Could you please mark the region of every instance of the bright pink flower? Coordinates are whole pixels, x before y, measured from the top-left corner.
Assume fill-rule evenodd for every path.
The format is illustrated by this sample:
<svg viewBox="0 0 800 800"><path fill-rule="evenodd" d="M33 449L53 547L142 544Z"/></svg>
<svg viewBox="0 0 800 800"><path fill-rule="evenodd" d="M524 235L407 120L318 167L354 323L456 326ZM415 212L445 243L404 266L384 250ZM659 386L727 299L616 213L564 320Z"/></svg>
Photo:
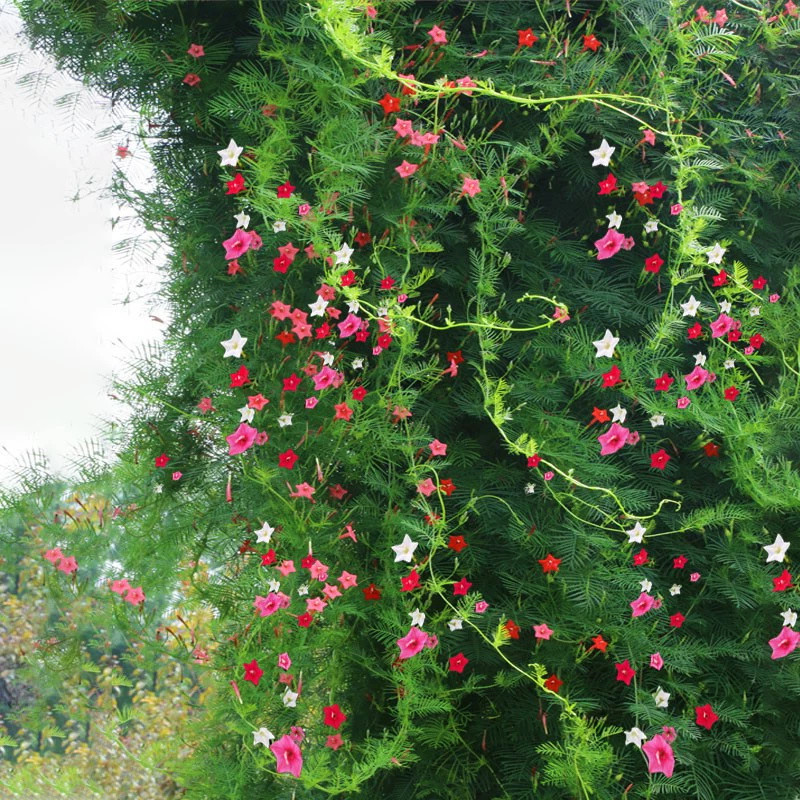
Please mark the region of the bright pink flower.
<svg viewBox="0 0 800 800"><path fill-rule="evenodd" d="M650 657L650 666L657 670L661 670L664 664L663 657L658 653L653 653Z"/></svg>
<svg viewBox="0 0 800 800"><path fill-rule="evenodd" d="M419 165L403 160L395 169L399 176L403 178L407 178L415 173L419 167Z"/></svg>
<svg viewBox="0 0 800 800"><path fill-rule="evenodd" d="M436 489L435 485L430 478L427 478L421 482L417 485L417 489L419 493L424 495L427 497L431 495Z"/></svg>
<svg viewBox="0 0 800 800"><path fill-rule="evenodd" d="M672 776L674 768L674 756L672 748L667 740L661 734L657 734L650 740L643 745L642 749L648 757L648 768L650 773L662 773L668 778Z"/></svg>
<svg viewBox="0 0 800 800"><path fill-rule="evenodd" d="M732 329L734 322L732 318L723 313L721 313L717 319L710 324L712 332L712 338L718 338L728 333Z"/></svg>
<svg viewBox="0 0 800 800"><path fill-rule="evenodd" d="M782 632L769 641L772 651L771 659L775 659L783 657L794 651L800 643L800 633L793 630L791 627L786 626L782 628Z"/></svg>
<svg viewBox="0 0 800 800"><path fill-rule="evenodd" d="M689 374L684 376L687 390L694 390L702 386L709 379L709 372L699 365L697 365Z"/></svg>
<svg viewBox="0 0 800 800"><path fill-rule="evenodd" d="M443 29L436 25L435 25L427 32L431 39L434 44L447 44L447 38L446 33Z"/></svg>
<svg viewBox="0 0 800 800"><path fill-rule="evenodd" d="M626 237L614 229L609 228L605 236L601 239L595 241L594 244L598 251L597 260L603 260L614 256L622 247Z"/></svg>
<svg viewBox="0 0 800 800"><path fill-rule="evenodd" d="M278 773L290 773L295 777L299 778L303 763L302 755L299 747L289 735L284 735L270 746L271 751L275 754L277 762L276 769Z"/></svg>
<svg viewBox="0 0 800 800"><path fill-rule="evenodd" d="M229 444L229 455L235 455L246 451L254 444L258 431L245 423L241 423L235 432L226 437L226 440Z"/></svg>
<svg viewBox="0 0 800 800"><path fill-rule="evenodd" d="M291 659L288 653L285 652L278 655L278 667L281 669L286 670L290 669L291 665Z"/></svg>
<svg viewBox="0 0 800 800"><path fill-rule="evenodd" d="M630 433L628 429L618 423L614 422L610 427L607 432L596 438L602 444L600 455L606 455L615 453L621 449L626 443Z"/></svg>
<svg viewBox="0 0 800 800"><path fill-rule="evenodd" d="M54 548L49 550L44 553L44 558L54 565L63 557L62 551L58 548Z"/></svg>
<svg viewBox="0 0 800 800"><path fill-rule="evenodd" d="M270 616L275 613L280 609L280 602L276 593L271 592L266 596L256 596L253 605L259 612L261 617L265 617Z"/></svg>
<svg viewBox="0 0 800 800"><path fill-rule="evenodd" d="M362 320L357 316L351 313L350 313L345 320L337 324L340 332L340 338L345 338L350 336L357 332L361 326Z"/></svg>
<svg viewBox="0 0 800 800"><path fill-rule="evenodd" d="M112 592L116 593L121 596L128 590L131 588L127 579L120 579L112 582L110 587Z"/></svg>
<svg viewBox="0 0 800 800"><path fill-rule="evenodd" d="M543 624L533 626L533 631L534 629L536 639L549 640L553 632L553 630L548 627L546 623L541 623Z"/></svg>
<svg viewBox="0 0 800 800"><path fill-rule="evenodd" d="M630 603L631 607L633 611L631 616L635 617L642 616L648 611L652 609L655 601L655 598L643 591L638 598Z"/></svg>
<svg viewBox="0 0 800 800"><path fill-rule="evenodd" d="M232 237L222 242L225 252L225 258L228 260L238 258L250 249L252 241L251 234L238 227Z"/></svg>
<svg viewBox="0 0 800 800"><path fill-rule="evenodd" d="M676 407L680 409L685 409L690 405L691 401L688 396L684 396L679 398L676 402Z"/></svg>
<svg viewBox="0 0 800 800"><path fill-rule="evenodd" d="M416 626L412 626L406 636L396 640L400 650L399 659L407 659L419 653L425 646L428 640L428 634Z"/></svg>
<svg viewBox="0 0 800 800"><path fill-rule="evenodd" d="M467 177L464 177L461 189L462 194L467 194L472 197L481 192L479 180Z"/></svg>

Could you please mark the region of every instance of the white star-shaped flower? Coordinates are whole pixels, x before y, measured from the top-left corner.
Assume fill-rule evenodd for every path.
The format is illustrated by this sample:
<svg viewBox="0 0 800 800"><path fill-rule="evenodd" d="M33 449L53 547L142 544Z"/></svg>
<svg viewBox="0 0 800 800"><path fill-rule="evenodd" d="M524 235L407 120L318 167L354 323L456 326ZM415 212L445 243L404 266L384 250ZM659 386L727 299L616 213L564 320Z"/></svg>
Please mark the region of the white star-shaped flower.
<svg viewBox="0 0 800 800"><path fill-rule="evenodd" d="M726 370L734 368L735 364L735 360L733 359L726 359L723 365Z"/></svg>
<svg viewBox="0 0 800 800"><path fill-rule="evenodd" d="M721 247L720 243L716 243L714 247L707 252L708 264L720 264L724 255L725 255L726 249Z"/></svg>
<svg viewBox="0 0 800 800"><path fill-rule="evenodd" d="M382 317L388 316L388 308L384 306L381 306L377 308L376 313L377 316Z"/></svg>
<svg viewBox="0 0 800 800"><path fill-rule="evenodd" d="M629 542L640 543L643 541L643 537L647 529L642 525L640 521L637 521L632 529L626 530Z"/></svg>
<svg viewBox="0 0 800 800"><path fill-rule="evenodd" d="M316 301L312 304L308 304L310 309L310 317L323 317L329 301L325 301L322 297L318 297Z"/></svg>
<svg viewBox="0 0 800 800"><path fill-rule="evenodd" d="M451 631L461 630L463 626L463 620L458 618L453 618L448 622L448 626Z"/></svg>
<svg viewBox="0 0 800 800"><path fill-rule="evenodd" d="M695 365L703 366L706 362L707 356L703 353L697 353L694 357L695 361Z"/></svg>
<svg viewBox="0 0 800 800"><path fill-rule="evenodd" d="M262 744L268 747L274 741L275 737L265 726L253 732L253 745Z"/></svg>
<svg viewBox="0 0 800 800"><path fill-rule="evenodd" d="M618 229L622 221L622 216L615 212L612 212L606 216L609 221L608 227Z"/></svg>
<svg viewBox="0 0 800 800"><path fill-rule="evenodd" d="M664 414L655 414L648 419L652 427L664 426Z"/></svg>
<svg viewBox="0 0 800 800"><path fill-rule="evenodd" d="M309 585L304 583L298 586L296 591L297 591L298 596L307 596L309 591Z"/></svg>
<svg viewBox="0 0 800 800"><path fill-rule="evenodd" d="M220 166L224 166L229 165L234 167L237 166L238 159L242 153L244 148L236 145L235 141L231 139L227 148L219 151L217 151L221 158Z"/></svg>
<svg viewBox="0 0 800 800"><path fill-rule="evenodd" d="M240 227L245 229L249 226L250 222L250 216L243 211L239 212L241 213L233 216L237 223L237 228Z"/></svg>
<svg viewBox="0 0 800 800"><path fill-rule="evenodd" d="M619 342L619 337L614 337L610 330L606 329L604 336L602 339L591 342L597 348L596 358L603 357L612 358L614 350Z"/></svg>
<svg viewBox="0 0 800 800"><path fill-rule="evenodd" d="M666 692L659 686L656 693L653 695L656 706L660 708L667 708L669 703L670 693Z"/></svg>
<svg viewBox="0 0 800 800"><path fill-rule="evenodd" d="M362 358L357 358L353 360L352 364L352 368L355 369L363 369L364 367L364 359Z"/></svg>
<svg viewBox="0 0 800 800"><path fill-rule="evenodd" d="M292 422L293 414L284 413L278 417L276 421L281 428L284 427L291 426Z"/></svg>
<svg viewBox="0 0 800 800"><path fill-rule="evenodd" d="M675 596L681 593L681 585L675 584L673 584L670 588L670 595Z"/></svg>
<svg viewBox="0 0 800 800"><path fill-rule="evenodd" d="M613 415L612 422L624 423L627 415L627 410L623 408L618 404L610 409Z"/></svg>
<svg viewBox="0 0 800 800"><path fill-rule="evenodd" d="M644 228L645 232L650 233L658 231L658 224L659 226L658 220L652 219L654 220L649 220L645 223Z"/></svg>
<svg viewBox="0 0 800 800"><path fill-rule="evenodd" d="M688 301L680 304L683 311L683 316L695 317L701 305L699 301L691 294Z"/></svg>
<svg viewBox="0 0 800 800"><path fill-rule="evenodd" d="M329 366L333 364L334 360L334 355L330 352L324 351L318 354L322 360L323 364Z"/></svg>
<svg viewBox="0 0 800 800"><path fill-rule="evenodd" d="M238 410L240 414L240 422L245 422L249 423L253 421L255 409L247 406L244 406L236 410Z"/></svg>
<svg viewBox="0 0 800 800"><path fill-rule="evenodd" d="M731 312L731 305L730 301L721 301L719 304L720 311L723 313L728 314Z"/></svg>
<svg viewBox="0 0 800 800"><path fill-rule="evenodd" d="M625 743L627 745L632 744L640 748L646 739L647 738L645 733L637 727L633 727L624 733L626 738Z"/></svg>
<svg viewBox="0 0 800 800"><path fill-rule="evenodd" d="M298 697L298 693L291 691L289 687L287 686L283 694L282 699L284 706L288 708L295 708Z"/></svg>
<svg viewBox="0 0 800 800"><path fill-rule="evenodd" d="M277 233L278 232L282 232L286 230L286 222L282 220L273 222L273 232Z"/></svg>
<svg viewBox="0 0 800 800"><path fill-rule="evenodd" d="M415 551L418 546L418 542L412 541L408 534L405 534L403 541L398 545L392 546L391 548L395 553L395 562L405 561L406 562L411 562Z"/></svg>
<svg viewBox="0 0 800 800"><path fill-rule="evenodd" d="M333 255L336 256L335 264L349 264L354 250L345 243L343 243L339 251L334 251Z"/></svg>
<svg viewBox="0 0 800 800"><path fill-rule="evenodd" d="M262 543L269 543L273 534L274 534L275 530L274 528L270 526L268 522L264 522L261 528L256 531L257 537L257 542Z"/></svg>
<svg viewBox="0 0 800 800"><path fill-rule="evenodd" d="M609 145L609 144L604 138L597 149L589 151L589 153L593 158L592 166L609 166L610 160L616 148Z"/></svg>
<svg viewBox="0 0 800 800"><path fill-rule="evenodd" d="M271 592L278 592L280 589L280 581L276 579L271 579L267 585Z"/></svg>
<svg viewBox="0 0 800 800"><path fill-rule="evenodd" d="M348 309L349 313L358 314L360 307L358 300L352 300L347 302Z"/></svg>
<svg viewBox="0 0 800 800"><path fill-rule="evenodd" d="M759 316L760 314L760 307L758 306L754 306L750 308L749 313L751 317Z"/></svg>
<svg viewBox="0 0 800 800"><path fill-rule="evenodd" d="M411 617L411 625L421 628L425 625L426 615L417 608L413 612L409 612L409 616Z"/></svg>
<svg viewBox="0 0 800 800"><path fill-rule="evenodd" d="M767 553L766 563L773 561L782 562L789 547L790 543L783 540L782 536L778 533L773 544L762 547Z"/></svg>
<svg viewBox="0 0 800 800"><path fill-rule="evenodd" d="M642 592L649 592L652 588L652 582L647 579L643 579L640 583L641 588Z"/></svg>
<svg viewBox="0 0 800 800"><path fill-rule="evenodd" d="M531 483L527 483L524 488L524 492L527 494L534 494L535 492L535 484Z"/></svg>
<svg viewBox="0 0 800 800"><path fill-rule="evenodd" d="M797 621L797 613L791 609L787 609L787 610L781 613L783 620L783 625L785 626L794 627Z"/></svg>
<svg viewBox="0 0 800 800"><path fill-rule="evenodd" d="M241 337L240 333L235 329L230 340L221 341L220 343L225 349L223 357L241 357L243 348L248 340L247 337Z"/></svg>

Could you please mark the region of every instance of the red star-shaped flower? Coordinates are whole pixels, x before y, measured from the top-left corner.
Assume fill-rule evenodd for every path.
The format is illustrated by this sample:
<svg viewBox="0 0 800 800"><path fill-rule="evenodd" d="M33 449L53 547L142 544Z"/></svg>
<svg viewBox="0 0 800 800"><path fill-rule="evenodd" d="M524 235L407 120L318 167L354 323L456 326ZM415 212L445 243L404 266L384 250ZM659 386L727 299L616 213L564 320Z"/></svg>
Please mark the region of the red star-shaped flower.
<svg viewBox="0 0 800 800"><path fill-rule="evenodd" d="M725 389L724 394L725 399L732 402L735 401L739 394L739 390L734 386L732 386Z"/></svg>
<svg viewBox="0 0 800 800"><path fill-rule="evenodd" d="M302 379L294 373L287 378L283 378L283 391L289 391L293 392L297 390L302 380Z"/></svg>
<svg viewBox="0 0 800 800"><path fill-rule="evenodd" d="M340 281L340 286L344 287L353 285L356 281L356 276L353 270L351 268L341 276Z"/></svg>
<svg viewBox="0 0 800 800"><path fill-rule="evenodd" d="M295 190L296 186L292 185L289 181L287 181L281 185L277 187L277 198L289 198Z"/></svg>
<svg viewBox="0 0 800 800"><path fill-rule="evenodd" d="M530 468L534 468L538 467L538 466L541 461L541 457L537 454L527 457L527 466Z"/></svg>
<svg viewBox="0 0 800 800"><path fill-rule="evenodd" d="M448 362L453 362L458 365L464 362L464 358L461 349L453 352L447 352L447 358Z"/></svg>
<svg viewBox="0 0 800 800"><path fill-rule="evenodd" d="M464 576L462 579L454 583L453 588L453 592L454 596L466 595L468 591L473 584L466 579Z"/></svg>
<svg viewBox="0 0 800 800"><path fill-rule="evenodd" d="M245 672L244 679L251 682L257 687L263 674L263 670L260 669L256 660L255 659L251 662L243 664Z"/></svg>
<svg viewBox="0 0 800 800"><path fill-rule="evenodd" d="M712 442L708 442L703 446L706 456L709 457L719 456L719 446Z"/></svg>
<svg viewBox="0 0 800 800"><path fill-rule="evenodd" d="M695 707L696 715L696 724L710 730L714 723L719 719L717 714L713 710L710 704Z"/></svg>
<svg viewBox="0 0 800 800"><path fill-rule="evenodd" d="M284 452L279 454L279 467L292 470L299 456L290 448Z"/></svg>
<svg viewBox="0 0 800 800"><path fill-rule="evenodd" d="M598 195L608 195L616 189L617 185L617 178L610 172L606 178L598 182L599 190Z"/></svg>
<svg viewBox="0 0 800 800"><path fill-rule="evenodd" d="M644 549L642 549L633 555L633 563L636 565L642 565L647 562L648 556L648 552Z"/></svg>
<svg viewBox="0 0 800 800"><path fill-rule="evenodd" d="M600 634L592 638L593 643L590 649L595 649L601 652L605 653L607 647L609 643Z"/></svg>
<svg viewBox="0 0 800 800"><path fill-rule="evenodd" d="M165 467L171 459L164 452L162 454L155 458L155 467L160 468Z"/></svg>
<svg viewBox="0 0 800 800"><path fill-rule="evenodd" d="M648 188L645 192L634 192L633 194L639 206L644 206L649 204L653 204L652 194Z"/></svg>
<svg viewBox="0 0 800 800"><path fill-rule="evenodd" d="M348 406L346 402L342 402L334 405L335 413L334 420L342 419L348 422L351 418L354 410Z"/></svg>
<svg viewBox="0 0 800 800"><path fill-rule="evenodd" d="M362 591L364 595L365 600L379 600L381 597L381 591L374 583L370 583L367 587L363 588Z"/></svg>
<svg viewBox="0 0 800 800"><path fill-rule="evenodd" d="M447 478L443 478L439 484L439 490L449 497L456 490L456 486L451 479Z"/></svg>
<svg viewBox="0 0 800 800"><path fill-rule="evenodd" d="M261 555L261 566L270 566L275 562L276 558L276 553L274 549L270 549L267 553Z"/></svg>
<svg viewBox="0 0 800 800"><path fill-rule="evenodd" d="M557 693L562 685L563 685L563 681L558 678L555 674L551 674L544 682L544 687L549 690L553 692Z"/></svg>
<svg viewBox="0 0 800 800"><path fill-rule="evenodd" d="M387 276L381 280L379 288L382 290L391 290L395 284L395 280L391 276Z"/></svg>
<svg viewBox="0 0 800 800"><path fill-rule="evenodd" d="M311 613L307 611L297 616L297 622L299 627L310 627L313 618Z"/></svg>
<svg viewBox="0 0 800 800"><path fill-rule="evenodd" d="M233 388L243 386L249 382L249 371L245 365L241 365L237 371L229 375L230 379L230 387Z"/></svg>
<svg viewBox="0 0 800 800"><path fill-rule="evenodd" d="M685 620L685 616L679 612L678 612L670 616L670 627L681 628Z"/></svg>
<svg viewBox="0 0 800 800"><path fill-rule="evenodd" d="M712 285L715 287L719 287L725 285L727 282L727 274L725 270L720 270L720 272L715 275L712 280Z"/></svg>
<svg viewBox="0 0 800 800"><path fill-rule="evenodd" d="M346 721L347 717L341 710L338 704L323 707L324 717L323 723L337 730L338 730L342 723Z"/></svg>
<svg viewBox="0 0 800 800"><path fill-rule="evenodd" d="M343 499L348 492L344 487L337 483L336 485L328 488L329 495L333 498L339 500Z"/></svg>
<svg viewBox="0 0 800 800"><path fill-rule="evenodd" d="M244 177L240 173L236 173L233 179L227 182L227 188L226 195L239 194L245 187Z"/></svg>
<svg viewBox="0 0 800 800"><path fill-rule="evenodd" d="M692 326L687 329L688 339L694 339L699 338L702 334L702 325L698 322Z"/></svg>
<svg viewBox="0 0 800 800"><path fill-rule="evenodd" d="M591 50L595 53L602 44L593 33L589 35L583 35L583 46L582 51Z"/></svg>
<svg viewBox="0 0 800 800"><path fill-rule="evenodd" d="M283 344L284 348L287 344L294 343L296 340L295 334L290 331L282 331L277 334L275 338Z"/></svg>
<svg viewBox="0 0 800 800"><path fill-rule="evenodd" d="M670 377L666 372L662 376L655 379L655 384L654 389L657 391L668 391L674 382L674 378Z"/></svg>
<svg viewBox="0 0 800 800"><path fill-rule="evenodd" d="M383 109L386 116L390 113L400 111L400 100L398 97L392 96L387 92L379 102Z"/></svg>
<svg viewBox="0 0 800 800"><path fill-rule="evenodd" d="M626 685L630 685L631 681L635 675L635 670L632 669L628 659L615 665L617 672L616 680L624 682Z"/></svg>
<svg viewBox="0 0 800 800"><path fill-rule="evenodd" d="M363 247L370 243L372 240L371 234L363 231L359 231L354 238L355 243L359 245L359 247Z"/></svg>
<svg viewBox="0 0 800 800"><path fill-rule="evenodd" d="M420 586L419 573L413 568L408 575L401 578L401 591L405 592L412 591Z"/></svg>
<svg viewBox="0 0 800 800"><path fill-rule="evenodd" d="M653 273L658 273L660 269L664 262L658 253L656 253L650 257L645 260L645 271Z"/></svg>
<svg viewBox="0 0 800 800"><path fill-rule="evenodd" d="M651 454L651 468L663 470L666 466L670 459L669 455L663 448Z"/></svg>
<svg viewBox="0 0 800 800"><path fill-rule="evenodd" d="M538 41L538 37L533 32L531 28L522 30L518 30L518 47L530 47Z"/></svg>
<svg viewBox="0 0 800 800"><path fill-rule="evenodd" d="M465 666L469 663L469 659L461 651L457 655L449 658L449 670L454 672L463 673Z"/></svg>
<svg viewBox="0 0 800 800"><path fill-rule="evenodd" d="M538 559L539 562L542 567L543 573L556 572L559 570L559 566L562 560L553 556L552 554L548 554L545 559Z"/></svg>
<svg viewBox="0 0 800 800"><path fill-rule="evenodd" d="M248 407L254 409L258 411L262 410L265 405L269 403L269 399L265 398L259 393L258 395L248 396Z"/></svg>
<svg viewBox="0 0 800 800"><path fill-rule="evenodd" d="M784 591L792 586L792 577L788 570L784 569L781 575L772 579L773 585L773 591L776 592Z"/></svg>
<svg viewBox="0 0 800 800"><path fill-rule="evenodd" d="M504 630L508 633L509 637L515 639L519 639L520 628L514 621L509 619L503 625Z"/></svg>
<svg viewBox="0 0 800 800"><path fill-rule="evenodd" d="M594 407L592 412L593 422L602 423L608 422L610 419L607 410Z"/></svg>
<svg viewBox="0 0 800 800"><path fill-rule="evenodd" d="M767 280L762 276L760 276L752 281L752 285L753 289L759 290L764 288L767 284Z"/></svg>
<svg viewBox="0 0 800 800"><path fill-rule="evenodd" d="M615 386L622 382L621 379L621 371L617 365L613 365L610 370L602 375L603 381L602 383L603 387L608 388Z"/></svg>
<svg viewBox="0 0 800 800"><path fill-rule="evenodd" d="M760 349L764 342L764 337L760 334L755 334L749 338L749 343L755 350Z"/></svg>
<svg viewBox="0 0 800 800"><path fill-rule="evenodd" d="M650 194L657 199L661 199L663 195L667 190L667 188L660 180L657 183L649 187Z"/></svg>
<svg viewBox="0 0 800 800"><path fill-rule="evenodd" d="M448 548L453 550L458 553L459 553L469 545L464 538L460 535L450 535L448 543Z"/></svg>
<svg viewBox="0 0 800 800"><path fill-rule="evenodd" d="M684 555L680 555L680 556L673 558L673 568L677 569L681 569L685 567L688 562L688 560Z"/></svg>
<svg viewBox="0 0 800 800"><path fill-rule="evenodd" d="M201 79L199 75L192 73L187 73L183 79L183 82L189 86L193 87L200 83Z"/></svg>

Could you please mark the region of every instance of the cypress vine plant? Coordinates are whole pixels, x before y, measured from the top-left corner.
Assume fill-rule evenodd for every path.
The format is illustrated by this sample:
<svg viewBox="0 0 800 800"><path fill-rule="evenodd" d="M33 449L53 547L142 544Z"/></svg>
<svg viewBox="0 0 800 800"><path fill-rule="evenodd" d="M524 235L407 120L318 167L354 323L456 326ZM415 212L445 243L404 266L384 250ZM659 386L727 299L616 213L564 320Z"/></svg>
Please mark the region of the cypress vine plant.
<svg viewBox="0 0 800 800"><path fill-rule="evenodd" d="M147 620L149 598L183 569L217 620L203 650L213 691L201 726L186 732L196 755L175 769L188 797L643 798L795 798L800 769L800 719L791 542L799 518L794 436L800 424L796 269L800 246L797 125L798 13L793 3L731 6L711 11L682 2L454 2L164 3L19 0L31 39L96 86L140 105L157 126L137 142L151 153L159 181L149 195L128 185L121 170L115 190L172 249L163 291L173 313L166 339L117 390L135 409L120 448L119 480L142 491L135 508L116 522L119 558L145 587L138 613Z"/></svg>

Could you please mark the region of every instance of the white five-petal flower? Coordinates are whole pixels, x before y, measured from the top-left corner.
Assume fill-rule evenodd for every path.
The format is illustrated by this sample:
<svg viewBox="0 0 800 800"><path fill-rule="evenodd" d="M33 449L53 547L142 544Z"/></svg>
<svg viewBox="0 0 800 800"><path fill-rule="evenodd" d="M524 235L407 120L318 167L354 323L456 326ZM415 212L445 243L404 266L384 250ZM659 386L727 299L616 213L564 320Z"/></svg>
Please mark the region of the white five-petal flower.
<svg viewBox="0 0 800 800"><path fill-rule="evenodd" d="M237 223L237 228L240 227L245 229L249 226L250 222L250 216L243 211L239 212L241 213L233 216Z"/></svg>
<svg viewBox="0 0 800 800"><path fill-rule="evenodd" d="M714 264L718 265L721 264L722 259L726 251L718 242L707 253L708 263L709 265Z"/></svg>
<svg viewBox="0 0 800 800"><path fill-rule="evenodd" d="M615 212L612 212L606 216L609 221L608 226L610 228L614 228L618 229L622 221L622 216Z"/></svg>
<svg viewBox="0 0 800 800"><path fill-rule="evenodd" d="M220 166L224 166L229 165L235 167L237 166L239 156L242 154L244 148L236 145L235 141L231 139L227 148L216 152L221 156Z"/></svg>
<svg viewBox="0 0 800 800"><path fill-rule="evenodd" d="M269 543L271 540L271 538L275 531L275 529L268 524L270 523L264 522L261 528L256 531L257 537L257 542L262 543Z"/></svg>
<svg viewBox="0 0 800 800"><path fill-rule="evenodd" d="M336 256L335 264L349 264L354 250L345 243L343 243L339 251L334 251L333 255Z"/></svg>
<svg viewBox="0 0 800 800"><path fill-rule="evenodd" d="M295 708L298 697L298 693L291 691L289 687L287 686L283 694L282 699L284 706L290 708Z"/></svg>
<svg viewBox="0 0 800 800"><path fill-rule="evenodd" d="M642 525L640 521L637 521L632 529L626 530L626 534L629 536L628 541L634 543L640 543L643 541L643 537L647 529Z"/></svg>
<svg viewBox="0 0 800 800"><path fill-rule="evenodd" d="M262 727L256 731L253 731L253 744L263 744L268 748L273 740L274 742L275 736L266 727Z"/></svg>
<svg viewBox="0 0 800 800"><path fill-rule="evenodd" d="M626 738L625 745L632 744L640 748L646 739L646 735L642 730L637 727L634 727L624 733Z"/></svg>
<svg viewBox="0 0 800 800"><path fill-rule="evenodd" d="M403 541L398 545L392 546L391 548L395 553L395 562L405 561L406 562L411 562L415 551L418 546L418 542L412 541L408 534L405 534Z"/></svg>
<svg viewBox="0 0 800 800"><path fill-rule="evenodd" d="M688 301L680 304L683 311L683 316L695 317L701 305L699 301L691 294Z"/></svg>
<svg viewBox="0 0 800 800"><path fill-rule="evenodd" d="M655 414L648 419L652 427L662 426L665 424L664 419L664 415L660 414Z"/></svg>
<svg viewBox="0 0 800 800"><path fill-rule="evenodd" d="M667 708L669 703L670 693L666 692L659 686L654 696L654 700L657 707L662 708Z"/></svg>
<svg viewBox="0 0 800 800"><path fill-rule="evenodd" d="M612 415L612 422L624 423L627 416L627 410L619 405L619 402L616 406L611 408Z"/></svg>
<svg viewBox="0 0 800 800"><path fill-rule="evenodd" d="M783 620L783 625L785 626L794 627L797 621L797 613L791 609L787 609L787 610L781 613Z"/></svg>
<svg viewBox="0 0 800 800"><path fill-rule="evenodd" d="M644 230L648 233L655 232L658 230L658 220L653 219L647 221L644 226Z"/></svg>
<svg viewBox="0 0 800 800"><path fill-rule="evenodd" d="M463 620L458 618L453 618L448 622L448 626L450 631L461 630L463 626Z"/></svg>
<svg viewBox="0 0 800 800"><path fill-rule="evenodd" d="M589 153L593 158L592 166L609 166L610 160L616 148L609 145L609 144L604 138L597 149L589 151Z"/></svg>
<svg viewBox="0 0 800 800"><path fill-rule="evenodd" d="M417 608L415 610L409 613L411 620L411 625L421 628L425 625L426 615Z"/></svg>
<svg viewBox="0 0 800 800"><path fill-rule="evenodd" d="M619 342L619 337L615 337L608 328L606 330L604 336L602 339L591 342L597 348L596 358L603 357L607 357L612 358L614 350Z"/></svg>
<svg viewBox="0 0 800 800"><path fill-rule="evenodd" d="M784 540L780 534L777 534L773 544L762 547L768 553L766 563L773 561L782 562L789 547L790 547L790 543Z"/></svg>
<svg viewBox="0 0 800 800"><path fill-rule="evenodd" d="M241 337L240 333L235 329L230 340L221 341L220 343L225 349L224 357L241 357L243 348L247 341L247 337Z"/></svg>

